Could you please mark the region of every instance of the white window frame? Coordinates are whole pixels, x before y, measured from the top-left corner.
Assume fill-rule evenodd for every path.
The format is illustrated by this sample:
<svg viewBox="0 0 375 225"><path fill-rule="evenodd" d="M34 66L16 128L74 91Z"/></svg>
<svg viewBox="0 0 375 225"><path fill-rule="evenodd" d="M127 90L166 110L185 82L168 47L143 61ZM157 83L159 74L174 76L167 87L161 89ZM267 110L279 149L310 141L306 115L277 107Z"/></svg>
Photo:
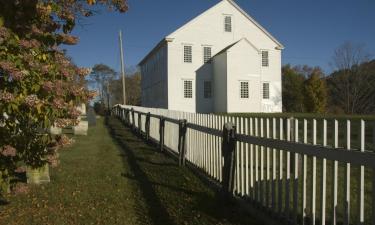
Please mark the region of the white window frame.
<svg viewBox="0 0 375 225"><path fill-rule="evenodd" d="M183 62L186 63L192 63L193 61L193 45L189 44L183 44ZM185 47L190 47L190 61L185 61L189 58L187 56L186 58L185 52L186 54L185 49L186 51Z"/></svg>
<svg viewBox="0 0 375 225"><path fill-rule="evenodd" d="M213 94L212 87L212 81L210 80L205 80L203 83L203 97L206 99L211 99ZM206 83L207 85L209 82L209 91L207 91L206 87Z"/></svg>
<svg viewBox="0 0 375 225"><path fill-rule="evenodd" d="M270 98L270 82L265 81L265 82L262 83L262 99L267 100L271 99ZM264 91L266 91L265 86L266 84L267 86L267 92Z"/></svg>
<svg viewBox="0 0 375 225"><path fill-rule="evenodd" d="M182 85L183 95L183 99L193 99L194 97L193 80L191 79L182 79ZM191 84L191 88L189 92L189 90L186 89L186 85L184 85L188 82L192 83ZM189 93L190 92L190 95Z"/></svg>
<svg viewBox="0 0 375 225"><path fill-rule="evenodd" d="M269 67L270 62L269 57L269 50L261 50L261 59L262 67ZM266 52L267 56L265 59L264 55Z"/></svg>
<svg viewBox="0 0 375 225"><path fill-rule="evenodd" d="M203 58L203 63L209 63L211 62L212 54L212 46L208 45L204 45L202 46ZM206 58L205 49L208 48L210 49L210 54L208 58Z"/></svg>
<svg viewBox="0 0 375 225"><path fill-rule="evenodd" d="M249 83L249 81L247 80L240 80L239 83L239 98L245 100L250 98ZM247 84L247 97L246 94L246 89L243 94L243 89L242 84L245 83Z"/></svg>
<svg viewBox="0 0 375 225"><path fill-rule="evenodd" d="M232 33L233 31L233 16L228 14L224 14L223 17L224 32L227 33ZM230 22L229 26L230 30L227 30L227 18L230 18Z"/></svg>

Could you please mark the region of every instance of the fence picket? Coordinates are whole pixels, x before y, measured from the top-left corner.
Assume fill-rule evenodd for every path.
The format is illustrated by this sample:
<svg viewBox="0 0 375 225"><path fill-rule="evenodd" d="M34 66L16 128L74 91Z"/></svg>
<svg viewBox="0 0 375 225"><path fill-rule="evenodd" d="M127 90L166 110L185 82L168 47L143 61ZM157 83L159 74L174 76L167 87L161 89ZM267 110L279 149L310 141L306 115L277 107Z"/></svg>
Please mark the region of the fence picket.
<svg viewBox="0 0 375 225"><path fill-rule="evenodd" d="M315 225L316 223L316 158L314 155L312 158L312 172L311 193L311 225ZM317 143L317 123L316 119L313 119L313 139L313 145L316 145Z"/></svg>
<svg viewBox="0 0 375 225"><path fill-rule="evenodd" d="M335 225L337 224L336 212L337 206L337 195L338 177L338 161L334 161L333 164L333 172L332 176L333 176L332 195L332 224ZM338 148L338 131L339 127L338 122L337 120L334 120L334 148Z"/></svg>
<svg viewBox="0 0 375 225"><path fill-rule="evenodd" d="M273 212L276 212L276 173L276 167L277 169L276 160L277 160L276 149L272 149L272 187L271 191L272 195L272 201L271 203ZM272 121L272 138L275 139L277 138L277 129L276 118L273 118Z"/></svg>
<svg viewBox="0 0 375 225"><path fill-rule="evenodd" d="M236 146L236 155L236 186L235 184L236 189L236 193L239 194L241 193L240 172L241 172L240 169L240 143L241 142L237 141ZM240 122L238 117L233 117L234 124L236 125L236 133L240 133Z"/></svg>
<svg viewBox="0 0 375 225"><path fill-rule="evenodd" d="M241 142L240 145L240 170L241 188L241 195L244 196L245 194L245 172L244 174L245 169L244 166L245 162L244 151L245 143ZM241 129L239 133L244 134L245 128L244 119L242 116L240 119L240 127Z"/></svg>
<svg viewBox="0 0 375 225"><path fill-rule="evenodd" d="M345 225L349 225L350 223L350 202L351 204L350 195L350 179L351 181L350 175L351 171L351 167L350 163L347 163L346 166L346 173L344 177L345 181L344 205L344 223ZM349 151L351 148L351 122L352 121L348 120L346 122L346 147Z"/></svg>
<svg viewBox="0 0 375 225"><path fill-rule="evenodd" d="M269 207L269 203L270 203L269 199L270 195L270 148L267 147L266 150L266 201L265 206L268 207ZM268 117L266 120L266 137L269 138L270 138L270 121Z"/></svg>
<svg viewBox="0 0 375 225"><path fill-rule="evenodd" d="M259 173L259 147L257 144L255 147L255 193L257 202L260 202L260 190ZM255 118L255 136L259 137L258 136L259 134L258 131L258 118Z"/></svg>
<svg viewBox="0 0 375 225"><path fill-rule="evenodd" d="M321 224L324 225L325 225L326 221L326 160L324 157L322 160L321 180L322 178L321 187ZM323 146L327 146L327 121L325 118L323 121Z"/></svg>
<svg viewBox="0 0 375 225"><path fill-rule="evenodd" d="M283 210L283 168L284 170L283 163L283 154L284 154L282 149L280 149L279 152L279 173L278 192L278 210L279 214L281 214ZM283 132L284 126L283 127L284 121L282 118L280 118L279 123L279 139L282 140L283 140L284 136Z"/></svg>
<svg viewBox="0 0 375 225"><path fill-rule="evenodd" d="M250 150L249 145L247 142L245 145L245 183L245 195L248 196L249 196L250 191L249 190L249 152ZM244 129L245 133L243 134L249 135L249 122L248 118L245 118L244 123Z"/></svg>
<svg viewBox="0 0 375 225"><path fill-rule="evenodd" d="M290 153L288 150L286 153L286 173L285 190L286 188L285 195L285 211L287 218L289 218L290 208ZM291 120L289 119L287 119L287 141L291 141Z"/></svg>
<svg viewBox="0 0 375 225"><path fill-rule="evenodd" d="M253 200L257 199L255 198L254 181L254 147L251 143L250 146L250 185L251 199ZM253 118L250 118L250 127L249 125L250 133L249 131L250 136L252 136L254 135L253 124Z"/></svg>
<svg viewBox="0 0 375 225"><path fill-rule="evenodd" d="M364 222L364 183L365 175L364 166L360 166L359 186L358 190L359 192L359 202L358 200L359 208L358 206L359 211L358 224L363 224ZM360 151L363 152L365 151L365 122L366 121L362 120L360 122Z"/></svg>
<svg viewBox="0 0 375 225"><path fill-rule="evenodd" d="M264 188L265 184L264 179L264 147L262 146L260 146L260 186L261 184L260 193L261 198L260 201L262 206L265 206L264 201ZM264 120L262 117L260 120L260 135L263 139L264 135Z"/></svg>
<svg viewBox="0 0 375 225"><path fill-rule="evenodd" d="M298 189L299 179L299 155L300 154L296 153L294 155L294 175L293 186L294 184L293 191L293 199L294 223L297 224L298 210L298 195L299 187ZM294 134L295 142L299 142L299 126L298 119L295 119L294 122Z"/></svg>
<svg viewBox="0 0 375 225"><path fill-rule="evenodd" d="M306 209L306 204L307 186L307 165L308 161L307 155L304 154L303 156L302 177L302 218L302 224L304 225L305 223L306 218L307 214ZM303 143L307 144L307 136L308 124L306 119L304 119L303 122Z"/></svg>

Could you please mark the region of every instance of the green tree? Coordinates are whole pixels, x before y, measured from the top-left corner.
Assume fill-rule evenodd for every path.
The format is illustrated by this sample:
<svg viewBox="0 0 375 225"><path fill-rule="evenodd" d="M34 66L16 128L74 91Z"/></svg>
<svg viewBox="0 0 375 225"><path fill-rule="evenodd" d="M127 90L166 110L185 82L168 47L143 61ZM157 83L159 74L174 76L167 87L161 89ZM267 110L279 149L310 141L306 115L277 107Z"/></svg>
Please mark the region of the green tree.
<svg viewBox="0 0 375 225"><path fill-rule="evenodd" d="M135 73L131 75L126 77L126 90L127 104L137 106L141 105L141 75L139 71L136 71ZM122 83L121 78L117 80L114 80L111 84L111 98L113 103L116 104L123 104L122 87Z"/></svg>
<svg viewBox="0 0 375 225"><path fill-rule="evenodd" d="M315 68L309 76L307 80L305 81L304 96L304 101L305 107L307 112L314 113L324 113L326 112L328 93L326 83L324 79L323 74L320 68Z"/></svg>
<svg viewBox="0 0 375 225"><path fill-rule="evenodd" d="M112 68L107 65L103 64L96 64L92 69L91 74L90 72L89 79L90 83L94 85L99 94L100 101L103 103L107 102L107 107L111 105L110 102L110 92L111 84L113 83L112 81L116 79L117 74Z"/></svg>
<svg viewBox="0 0 375 225"><path fill-rule="evenodd" d="M303 96L304 88L304 84L305 78L302 74L297 71L297 68L292 68L289 64L282 67L282 84L283 106L283 110L286 112L304 112L304 94Z"/></svg>

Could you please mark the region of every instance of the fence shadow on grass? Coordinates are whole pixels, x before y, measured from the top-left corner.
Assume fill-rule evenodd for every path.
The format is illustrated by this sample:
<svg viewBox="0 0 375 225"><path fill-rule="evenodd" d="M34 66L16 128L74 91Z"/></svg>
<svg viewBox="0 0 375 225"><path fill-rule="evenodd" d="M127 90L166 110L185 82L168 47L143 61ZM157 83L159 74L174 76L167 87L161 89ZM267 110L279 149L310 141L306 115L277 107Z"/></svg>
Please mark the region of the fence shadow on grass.
<svg viewBox="0 0 375 225"><path fill-rule="evenodd" d="M155 191L151 182L148 178L146 174L141 168L131 147L127 144L127 140L125 139L123 134L122 127L114 126L114 121L110 121L113 119L106 117L106 124L109 130L112 137L117 143L121 148L126 156L123 156L123 159L127 161L123 162L129 165L130 169L134 176L133 177L138 183L143 197L147 204L150 218L154 224L163 224L170 225L174 224L167 211L162 204ZM141 219L144 215L139 215ZM133 141L135 145L136 141Z"/></svg>
<svg viewBox="0 0 375 225"><path fill-rule="evenodd" d="M230 224L264 224L250 215L234 201L229 201L216 193L214 189L204 182L185 167L178 167L175 160L157 151L154 147L147 145L130 133L130 129L126 128L120 121L114 118L107 118L106 123L112 137L123 150L122 156L125 164L129 165L129 171L120 175L128 179L133 180L137 182L148 208L150 218L154 224L179 224L183 223L188 224L215 224L219 223ZM173 211L173 215L169 214ZM139 215L144 217L147 215Z"/></svg>

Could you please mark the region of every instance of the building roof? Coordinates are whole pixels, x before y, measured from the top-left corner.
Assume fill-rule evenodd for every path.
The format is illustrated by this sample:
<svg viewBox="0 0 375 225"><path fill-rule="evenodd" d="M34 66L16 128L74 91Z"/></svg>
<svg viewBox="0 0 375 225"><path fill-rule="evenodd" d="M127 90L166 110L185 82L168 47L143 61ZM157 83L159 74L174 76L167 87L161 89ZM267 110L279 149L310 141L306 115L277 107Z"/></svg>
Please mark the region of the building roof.
<svg viewBox="0 0 375 225"><path fill-rule="evenodd" d="M187 26L196 19L201 16L205 14L208 10L213 8L221 3L225 1L229 3L234 7L248 19L264 33L273 41L277 44L279 49L284 49L284 46L275 38L264 28L257 22L247 13L238 5L232 0L221 0L220 2L202 13L198 16L194 18L176 30L161 40L146 56L142 59L138 65L140 66L155 52L163 46L169 41L170 41L174 40L170 38L167 38L172 34L178 31ZM230 46L229 46L225 48L231 47L237 43L237 41ZM220 54L222 53L221 51Z"/></svg>
<svg viewBox="0 0 375 225"><path fill-rule="evenodd" d="M260 50L246 38L243 38L229 45L220 51L212 57L212 58L221 54L228 51L230 49L237 44L242 41L245 41L257 51L260 52Z"/></svg>

